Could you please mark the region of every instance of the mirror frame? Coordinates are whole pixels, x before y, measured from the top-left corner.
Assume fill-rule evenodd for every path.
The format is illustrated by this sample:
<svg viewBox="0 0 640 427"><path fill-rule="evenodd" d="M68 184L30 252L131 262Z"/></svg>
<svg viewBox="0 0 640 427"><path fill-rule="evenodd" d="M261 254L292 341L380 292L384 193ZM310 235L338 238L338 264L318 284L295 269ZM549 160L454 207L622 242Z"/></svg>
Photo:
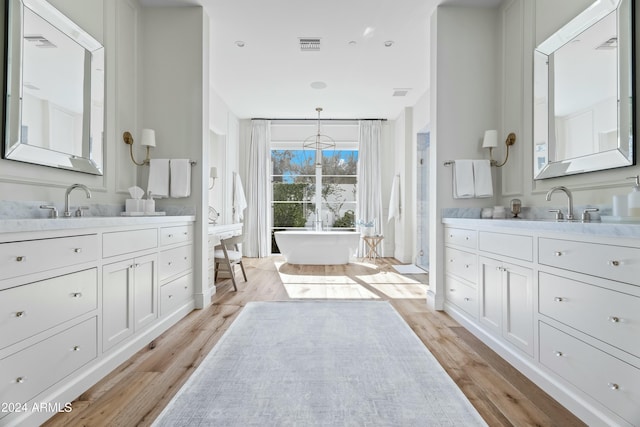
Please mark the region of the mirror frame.
<svg viewBox="0 0 640 427"><path fill-rule="evenodd" d="M105 91L104 70L96 70L95 63L104 64L105 49L100 43L52 5L47 0L6 0L5 19L5 55L4 108L3 133L4 137L3 158L40 165L96 175L103 175L104 149L104 107L98 110L90 108L89 117L83 118L82 143L82 156L28 144L22 142L23 71L22 67L23 57L22 47L23 41L23 24L25 8L29 9L91 54L90 82L85 82L85 96L89 85L92 99L104 99ZM90 124L97 122L102 124L102 132L94 136ZM96 160L97 149L102 150L100 165ZM100 143L96 144L93 138L100 138ZM86 111L82 114L87 115Z"/></svg>
<svg viewBox="0 0 640 427"><path fill-rule="evenodd" d="M534 49L533 128L533 162L534 180L538 180L610 169L635 165L635 142L636 112L635 93L636 89L635 72L635 9L633 0L607 0L594 4L581 13ZM573 158L558 160L551 159L556 148L549 142L554 140L551 133L555 131L554 118L550 111L551 89L553 85L552 77L547 73L539 78L535 74L538 61L548 62L548 57L610 13L616 13L618 39L619 43L617 69L618 82L617 93L618 100L626 98L624 94L628 94L630 103L624 106L618 101L617 114L617 132L618 148ZM545 102L547 108L544 114L537 114L536 102L537 84L546 93ZM540 161L537 151L541 147L546 147L546 162L540 167L536 164ZM620 19L622 8L627 8L626 13L629 18ZM628 33L628 39L620 36L621 32ZM540 135L536 129L544 129L544 134Z"/></svg>

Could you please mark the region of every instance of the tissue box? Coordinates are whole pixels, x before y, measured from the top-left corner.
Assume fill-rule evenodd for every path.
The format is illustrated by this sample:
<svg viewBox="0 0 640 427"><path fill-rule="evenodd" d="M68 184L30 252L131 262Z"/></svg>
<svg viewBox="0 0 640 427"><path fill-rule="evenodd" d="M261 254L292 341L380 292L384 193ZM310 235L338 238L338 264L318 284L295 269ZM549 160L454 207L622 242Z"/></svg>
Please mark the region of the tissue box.
<svg viewBox="0 0 640 427"><path fill-rule="evenodd" d="M145 201L142 199L126 199L125 204L125 211L128 212L143 212L145 209Z"/></svg>

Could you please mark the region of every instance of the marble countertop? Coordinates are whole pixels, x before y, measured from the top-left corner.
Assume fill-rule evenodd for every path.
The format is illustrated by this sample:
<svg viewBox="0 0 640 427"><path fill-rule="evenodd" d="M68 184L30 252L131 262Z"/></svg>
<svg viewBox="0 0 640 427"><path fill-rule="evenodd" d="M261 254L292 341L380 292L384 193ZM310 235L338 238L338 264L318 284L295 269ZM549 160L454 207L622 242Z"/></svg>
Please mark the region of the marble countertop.
<svg viewBox="0 0 640 427"><path fill-rule="evenodd" d="M528 230L535 231L543 231L572 233L615 237L640 238L640 223L620 223L598 222L583 223L581 222L558 222L551 220L504 219L455 218L443 218L441 223L446 224L464 227L465 225L469 226L480 227L484 226L493 227L513 228L522 231Z"/></svg>
<svg viewBox="0 0 640 427"><path fill-rule="evenodd" d="M54 219L33 218L7 219L0 219L0 233L9 233L60 230L109 227L113 226L144 225L178 222L195 221L195 216L191 215L179 215L175 216L138 216L130 217L126 216L116 217L84 217L80 218L74 217L67 218L63 217Z"/></svg>

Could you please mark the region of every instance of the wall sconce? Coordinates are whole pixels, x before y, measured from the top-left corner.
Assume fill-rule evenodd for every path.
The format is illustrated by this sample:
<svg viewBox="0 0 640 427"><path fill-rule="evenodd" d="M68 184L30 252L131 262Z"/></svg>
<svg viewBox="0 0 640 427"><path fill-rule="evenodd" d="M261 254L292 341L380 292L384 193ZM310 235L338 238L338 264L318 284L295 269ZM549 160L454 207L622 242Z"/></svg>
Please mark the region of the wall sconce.
<svg viewBox="0 0 640 427"><path fill-rule="evenodd" d="M509 133L505 142L506 148L507 150L505 159L502 163L498 163L492 156L492 150L497 147L497 139L498 135L497 130L486 130L484 136L482 148L489 148L490 154L490 162L492 166L501 167L505 165L508 159L509 155L509 147L515 144L516 138L515 132Z"/></svg>
<svg viewBox="0 0 640 427"><path fill-rule="evenodd" d="M149 164L150 160L150 147L156 147L155 131L151 129L143 129L141 135L141 145L146 147L146 158L140 163L135 160L133 153L133 148L134 140L130 132L126 131L123 133L123 137L124 143L129 145L130 151L130 155L133 162L137 165L142 165Z"/></svg>
<svg viewBox="0 0 640 427"><path fill-rule="evenodd" d="M213 189L215 182L216 177L217 179L217 168L215 167L211 167L210 170L210 177L212 181L211 186L210 184L209 190Z"/></svg>

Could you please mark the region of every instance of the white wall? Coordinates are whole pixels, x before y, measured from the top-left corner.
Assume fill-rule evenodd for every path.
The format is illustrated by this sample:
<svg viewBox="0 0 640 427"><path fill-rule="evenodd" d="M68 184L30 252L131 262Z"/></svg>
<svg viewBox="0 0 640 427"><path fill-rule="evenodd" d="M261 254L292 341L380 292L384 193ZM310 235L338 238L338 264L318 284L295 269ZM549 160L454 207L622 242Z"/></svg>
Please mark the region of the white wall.
<svg viewBox="0 0 640 427"><path fill-rule="evenodd" d="M441 222L441 209L445 207L491 206L493 199L471 199L457 200L452 198L452 169L443 165L446 160L469 158L483 158L487 156L481 148L481 142L485 129L499 129L498 98L498 32L499 22L496 10L465 7L439 6L431 18L431 83L430 113L431 143L430 172L430 195L431 205L429 234L430 244L430 287L428 301L429 305L442 310L444 297L443 254L443 228Z"/></svg>
<svg viewBox="0 0 640 427"><path fill-rule="evenodd" d="M187 158L196 162L192 168L191 197L176 199L163 199L156 201L156 209L160 210L169 205L179 205L189 208L195 207L196 216L195 229L195 262L194 273L196 304L199 309L210 302L210 291L207 285L207 263L208 191L210 135L209 92L209 19L201 7L153 7L143 9L141 50L142 70L142 126L155 129L157 146L154 150L153 158ZM141 171L141 181L145 187L148 177L148 167Z"/></svg>
<svg viewBox="0 0 640 427"><path fill-rule="evenodd" d="M225 102L214 90L210 88L210 111L209 124L213 138L211 142L210 165L217 167L219 176L213 189L209 191L209 204L220 212L219 224L233 223L232 205L233 201L233 174L238 172L240 168L239 145L239 120L229 109Z"/></svg>
<svg viewBox="0 0 640 427"><path fill-rule="evenodd" d="M502 89L503 108L501 112L504 132L514 130L518 135L518 140L510 156L509 162L502 170L502 181L503 193L499 203L508 206L510 198L519 197L525 206L551 207L544 197L547 191L554 186L563 185L569 188L574 196L574 203L578 205L595 204L611 205L613 194L627 194L631 187L631 181L624 179L629 176L640 174L640 166L636 166L577 175L534 181L533 176L532 102L533 68L533 50L536 45L544 40L592 3L590 0L567 0L560 2L552 0L509 0L499 10L504 33L502 44L504 55L502 70L504 76ZM553 205L562 206L561 202Z"/></svg>
<svg viewBox="0 0 640 427"><path fill-rule="evenodd" d="M137 2L132 0L86 0L82 2L52 1L53 4L104 45L107 53L105 91L106 104L104 141L105 153L104 176L95 176L8 160L0 159L0 200L27 201L45 201L60 204L64 202L64 189L74 183L82 183L90 188L93 195L91 203L124 204L128 188L136 183L136 168L129 159L128 147L122 142L122 132L127 129L136 135L139 128L139 87L138 38L140 9ZM2 20L2 30L4 34L4 20Z"/></svg>

